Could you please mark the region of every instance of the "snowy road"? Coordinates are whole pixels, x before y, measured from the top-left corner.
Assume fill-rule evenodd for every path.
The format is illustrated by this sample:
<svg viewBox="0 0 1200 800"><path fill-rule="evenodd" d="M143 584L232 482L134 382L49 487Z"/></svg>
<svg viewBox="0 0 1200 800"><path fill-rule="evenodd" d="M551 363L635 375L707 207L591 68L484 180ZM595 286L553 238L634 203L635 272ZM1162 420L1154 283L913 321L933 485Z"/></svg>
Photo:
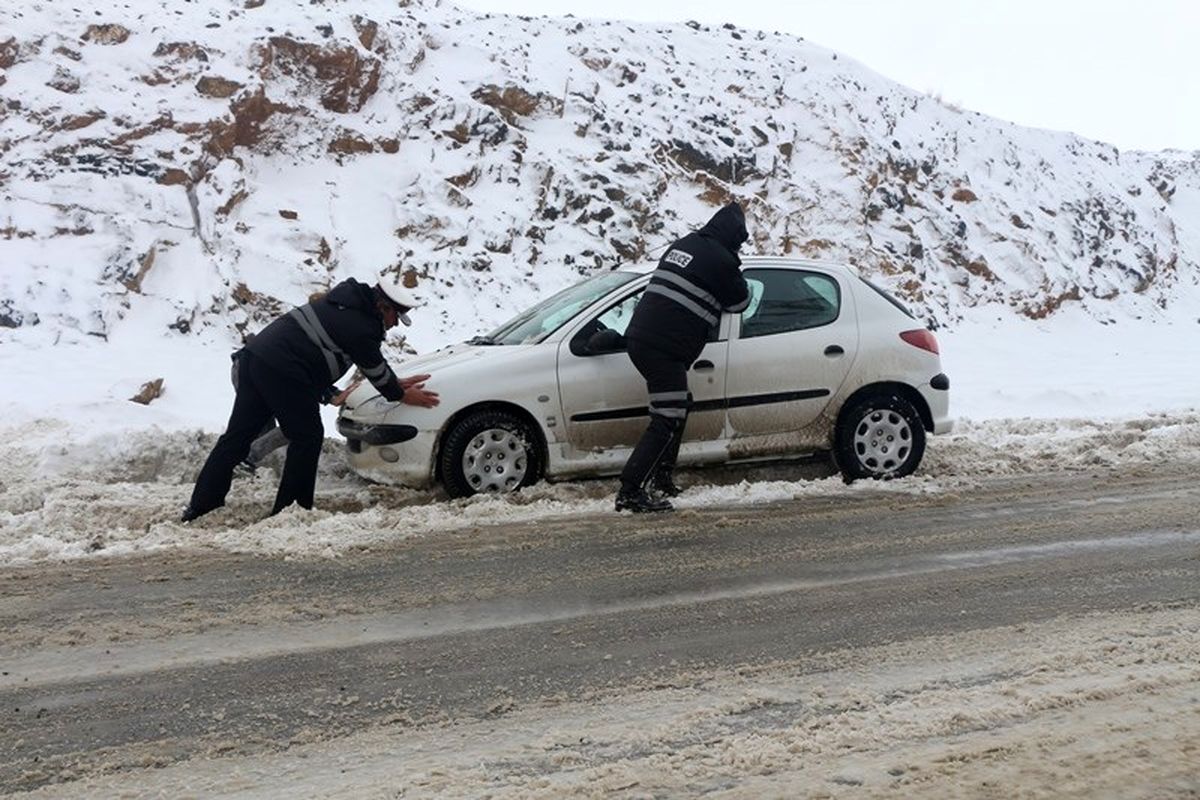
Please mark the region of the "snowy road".
<svg viewBox="0 0 1200 800"><path fill-rule="evenodd" d="M910 496L881 491L752 507L711 508L651 519L601 515L453 532L330 561L178 552L0 571L0 622L6 641L0 684L0 789L53 796L67 789L93 796L144 793L286 794L288 785L309 796L519 796L699 794L828 796L978 790L999 777L1056 796L1111 790L1122 796L1194 796L1200 785L1200 488L1184 469L993 478L968 494Z"/></svg>

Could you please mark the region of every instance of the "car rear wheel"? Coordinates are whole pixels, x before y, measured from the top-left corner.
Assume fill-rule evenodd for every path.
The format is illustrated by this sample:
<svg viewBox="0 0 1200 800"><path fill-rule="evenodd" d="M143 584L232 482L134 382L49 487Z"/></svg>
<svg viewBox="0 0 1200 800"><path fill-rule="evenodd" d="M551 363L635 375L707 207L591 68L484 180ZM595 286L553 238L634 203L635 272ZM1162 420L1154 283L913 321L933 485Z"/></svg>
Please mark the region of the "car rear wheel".
<svg viewBox="0 0 1200 800"><path fill-rule="evenodd" d="M841 415L836 433L835 454L837 464L847 482L862 478L889 479L903 477L913 473L922 461L925 445L925 431L918 412L909 401L897 395L888 393L868 396L857 401Z"/></svg>
<svg viewBox="0 0 1200 800"><path fill-rule="evenodd" d="M542 463L536 436L525 421L507 411L483 410L470 414L455 424L447 435L440 454L440 468L443 484L451 497L465 497L480 493L509 493L535 482L541 477Z"/></svg>

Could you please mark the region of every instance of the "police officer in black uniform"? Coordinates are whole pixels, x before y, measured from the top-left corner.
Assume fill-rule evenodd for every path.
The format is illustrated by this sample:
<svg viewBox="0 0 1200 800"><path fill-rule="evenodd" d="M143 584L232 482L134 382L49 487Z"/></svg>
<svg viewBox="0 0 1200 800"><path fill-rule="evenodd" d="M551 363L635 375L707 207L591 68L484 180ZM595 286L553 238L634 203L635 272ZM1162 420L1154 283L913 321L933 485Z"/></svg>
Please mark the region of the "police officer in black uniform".
<svg viewBox="0 0 1200 800"><path fill-rule="evenodd" d="M735 201L721 208L703 227L675 242L662 256L625 332L630 359L648 384L650 422L624 468L615 504L617 511L652 512L673 510L668 498L681 493L673 481L673 470L691 402L686 373L703 349L722 312L739 313L749 305L749 289L740 269L739 248L748 238L743 210Z"/></svg>
<svg viewBox="0 0 1200 800"><path fill-rule="evenodd" d="M400 283L384 278L373 287L350 278L332 288L328 293L277 318L248 343L237 360L238 376L236 398L227 429L218 440L202 468L181 521L188 522L225 504L235 466L246 457L251 444L268 420L275 417L289 445L272 515L295 503L306 509L312 508L318 462L324 436L319 409L322 392L355 364L386 399L426 408L439 404L438 394L423 389L427 374L398 379L380 352L380 346L387 332L401 321L410 326L408 312L419 303L413 294Z"/></svg>

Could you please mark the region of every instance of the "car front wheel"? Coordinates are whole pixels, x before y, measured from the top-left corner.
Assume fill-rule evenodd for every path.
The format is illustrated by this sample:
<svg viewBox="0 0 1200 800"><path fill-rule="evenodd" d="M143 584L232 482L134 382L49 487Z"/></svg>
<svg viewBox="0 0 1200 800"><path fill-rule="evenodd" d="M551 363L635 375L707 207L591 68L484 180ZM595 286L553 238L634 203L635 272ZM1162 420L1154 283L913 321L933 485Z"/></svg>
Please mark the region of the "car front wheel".
<svg viewBox="0 0 1200 800"><path fill-rule="evenodd" d="M480 493L508 493L535 482L541 477L542 466L536 436L525 421L506 411L482 410L470 414L455 424L447 435L440 454L440 468L443 484L451 497L465 497Z"/></svg>
<svg viewBox="0 0 1200 800"><path fill-rule="evenodd" d="M918 412L909 401L895 394L876 394L857 401L841 415L836 432L835 453L837 464L847 482L863 478L888 479L903 477L913 473L921 462L925 447L925 431Z"/></svg>

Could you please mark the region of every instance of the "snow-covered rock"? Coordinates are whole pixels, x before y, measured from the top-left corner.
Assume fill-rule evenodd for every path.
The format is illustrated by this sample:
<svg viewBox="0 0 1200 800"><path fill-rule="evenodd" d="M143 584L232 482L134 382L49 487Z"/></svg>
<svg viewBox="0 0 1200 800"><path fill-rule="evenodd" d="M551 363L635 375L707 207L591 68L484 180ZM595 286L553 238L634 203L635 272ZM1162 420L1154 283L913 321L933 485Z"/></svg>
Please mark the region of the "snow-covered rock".
<svg viewBox="0 0 1200 800"><path fill-rule="evenodd" d="M228 337L343 277L391 268L416 281L441 318L422 321L437 340L477 333L528 302L620 260L649 258L728 198L740 199L748 210L754 251L848 260L913 303L933 324L955 323L979 307L1000 303L1036 320L1071 304L1100 319L1154 315L1197 290L1200 268L1200 154L1127 152L1066 133L1028 129L952 106L889 81L847 58L792 36L696 24L658 25L478 15L437 0L205 3L141 0L122 6L42 1L11 10L0 46L0 330L36 326L66 340L107 335L131 315L153 320L167 337L209 328Z"/></svg>

